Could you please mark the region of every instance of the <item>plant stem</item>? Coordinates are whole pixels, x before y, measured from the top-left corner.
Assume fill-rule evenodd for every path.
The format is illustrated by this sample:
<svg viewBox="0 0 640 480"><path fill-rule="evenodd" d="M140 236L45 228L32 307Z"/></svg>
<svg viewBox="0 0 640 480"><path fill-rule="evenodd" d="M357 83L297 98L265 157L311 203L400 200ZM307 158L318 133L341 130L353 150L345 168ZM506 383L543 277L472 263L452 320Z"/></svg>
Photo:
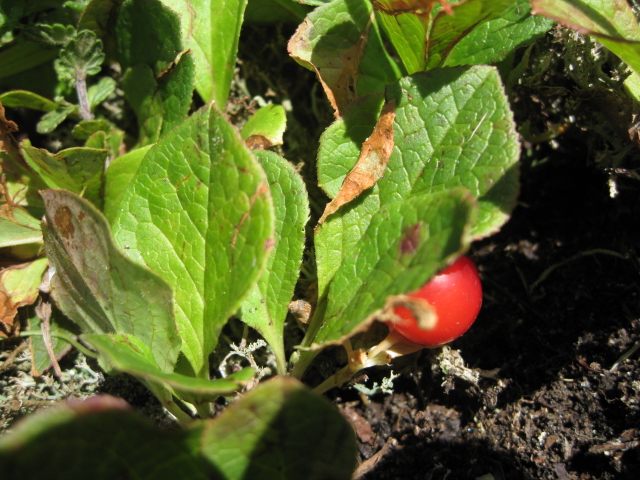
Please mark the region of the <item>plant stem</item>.
<svg viewBox="0 0 640 480"><path fill-rule="evenodd" d="M62 333L58 332L51 332L51 336L64 340L80 351L86 356L93 358L97 358L98 356L96 353L90 350L67 334ZM25 337L32 336L42 336L42 332L38 331L22 331L19 335Z"/></svg>
<svg viewBox="0 0 640 480"><path fill-rule="evenodd" d="M93 114L91 113L86 82L86 73L82 70L76 70L75 85L77 93L79 104L79 110L80 115L83 120L89 120L93 119Z"/></svg>
<svg viewBox="0 0 640 480"><path fill-rule="evenodd" d="M303 351L298 351L298 359L293 368L291 374L295 379L301 380L308 367L318 354L320 350L307 350Z"/></svg>
<svg viewBox="0 0 640 480"><path fill-rule="evenodd" d="M312 391L320 395L333 388L342 386L345 383L356 373L352 371L353 366L349 364L340 370L333 375L324 380L322 383L315 387Z"/></svg>

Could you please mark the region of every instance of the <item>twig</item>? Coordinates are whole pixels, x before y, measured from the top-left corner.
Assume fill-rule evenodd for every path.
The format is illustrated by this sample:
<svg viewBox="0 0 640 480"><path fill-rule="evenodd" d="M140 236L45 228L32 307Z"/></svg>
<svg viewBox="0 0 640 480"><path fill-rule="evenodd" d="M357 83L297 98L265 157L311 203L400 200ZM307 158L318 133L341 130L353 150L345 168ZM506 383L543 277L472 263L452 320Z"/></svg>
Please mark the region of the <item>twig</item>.
<svg viewBox="0 0 640 480"><path fill-rule="evenodd" d="M391 447L396 445L396 441L394 437L390 437L379 451L371 457L360 464L357 468L353 475L352 480L361 480L364 476L375 468L385 454L389 451Z"/></svg>
<svg viewBox="0 0 640 480"><path fill-rule="evenodd" d="M9 353L8 357L0 366L0 373L8 369L18 355L23 351L28 348L27 343L23 342L13 350Z"/></svg>
<svg viewBox="0 0 640 480"><path fill-rule="evenodd" d="M609 371L612 372L616 370L619 365L625 361L630 357L639 349L640 349L640 341L638 341L633 347L626 352L619 358L616 361L610 369Z"/></svg>

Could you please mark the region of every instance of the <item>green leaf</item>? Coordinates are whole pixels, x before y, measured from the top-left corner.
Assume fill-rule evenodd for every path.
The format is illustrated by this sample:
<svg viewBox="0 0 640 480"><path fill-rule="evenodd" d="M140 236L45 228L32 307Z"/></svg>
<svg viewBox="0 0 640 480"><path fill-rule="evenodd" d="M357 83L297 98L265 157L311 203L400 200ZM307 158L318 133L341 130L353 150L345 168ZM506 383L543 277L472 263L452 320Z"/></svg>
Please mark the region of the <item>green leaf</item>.
<svg viewBox="0 0 640 480"><path fill-rule="evenodd" d="M0 52L0 65L2 65L2 69L0 69L0 79L2 79L23 72L54 59L58 56L58 49L44 46L34 42L19 42L5 48Z"/></svg>
<svg viewBox="0 0 640 480"><path fill-rule="evenodd" d="M87 472L91 472L91 478L97 480L109 480L127 478L142 480L174 480L178 478L193 480L223 479L198 454L197 438L190 439L191 433L183 431L163 431L135 412L121 399L104 395L81 401L72 401L28 417L16 427L12 433L0 438L0 466L6 478L13 478L61 480L86 478ZM73 451L73 460L69 458L69 451Z"/></svg>
<svg viewBox="0 0 640 480"><path fill-rule="evenodd" d="M299 4L291 0L249 0L244 17L246 22L262 24L268 24L290 22L301 23L305 17L309 12L309 8Z"/></svg>
<svg viewBox="0 0 640 480"><path fill-rule="evenodd" d="M93 85L88 88L88 97L91 110L99 105L111 95L115 92L116 88L116 82L113 78L109 77L103 77L97 83Z"/></svg>
<svg viewBox="0 0 640 480"><path fill-rule="evenodd" d="M264 269L273 239L273 205L264 173L235 130L212 105L206 105L149 150L123 195L118 212L112 223L116 240L133 260L145 264L164 278L171 286L175 295L175 312L183 342L183 351L197 373L207 375L208 356L216 345L219 333L229 316L236 312Z"/></svg>
<svg viewBox="0 0 640 480"><path fill-rule="evenodd" d="M283 135L286 128L286 114L284 108L280 105L271 104L261 108L247 121L241 131L242 138L246 140L253 136L263 137L269 142L269 146L280 145L283 143Z"/></svg>
<svg viewBox="0 0 640 480"><path fill-rule="evenodd" d="M93 334L81 336L103 356L107 359L110 365L118 371L127 373L147 383L167 386L183 399L188 399L193 403L202 403L215 400L222 395L227 395L235 393L242 389L253 377L255 372L250 368L244 369L231 376L222 379L210 380L187 376L177 373L168 373L159 368L155 361L152 350L143 342L132 335L102 335Z"/></svg>
<svg viewBox="0 0 640 480"><path fill-rule="evenodd" d="M336 197L344 179L356 163L363 143L371 134L376 123L384 102L384 97L381 93L363 97L352 103L347 110L342 118L337 120L325 130L320 139L317 164L319 185L330 198Z"/></svg>
<svg viewBox="0 0 640 480"><path fill-rule="evenodd" d="M85 197L91 200L97 205L101 205L100 196L101 178L107 154L106 149L98 149L78 147L61 150L56 154L52 154L46 150L24 145L22 151L25 158L29 164L40 176L49 187L55 189L65 189L78 194L85 193Z"/></svg>
<svg viewBox="0 0 640 480"><path fill-rule="evenodd" d="M354 100L369 93L383 91L385 85L400 77L399 67L384 49L377 24L372 21L372 3L358 0L345 0L328 3L312 11L289 42L289 53L300 64L311 70L316 71L333 107L339 117L343 114L347 106Z"/></svg>
<svg viewBox="0 0 640 480"><path fill-rule="evenodd" d="M103 52L102 41L98 39L95 33L87 30L80 32L61 50L59 59L55 63L56 71L61 79L75 82L77 78L83 78L94 75L100 72L102 63L104 62L105 56Z"/></svg>
<svg viewBox="0 0 640 480"><path fill-rule="evenodd" d="M54 110L49 111L44 115L38 123L36 129L39 134L47 134L52 132L71 115L77 112L78 107L75 105L65 103L59 106Z"/></svg>
<svg viewBox="0 0 640 480"><path fill-rule="evenodd" d="M102 119L94 120L85 120L78 123L73 129L72 133L75 138L79 140L86 140L97 132L109 132L114 126L106 120ZM100 145L104 150L104 142ZM93 148L101 148L99 147L90 147Z"/></svg>
<svg viewBox="0 0 640 480"><path fill-rule="evenodd" d="M137 117L140 130L139 146L154 143L186 118L190 109L195 77L194 54L183 50L180 34L180 20L176 13L162 5L159 0L150 0L145 2L127 1L121 7L116 26L116 36L119 59L124 71L123 90Z"/></svg>
<svg viewBox="0 0 640 480"><path fill-rule="evenodd" d="M86 333L124 333L134 335L149 346L158 365L165 372L171 371L177 359L180 343L173 314L172 296L170 287L156 275L126 258L114 245L104 216L88 202L68 192L60 190L46 190L41 193L45 202L46 212L43 227L46 253L55 272L51 279L51 292L60 309Z"/></svg>
<svg viewBox="0 0 640 480"><path fill-rule="evenodd" d="M109 36L111 32L114 12L122 0L90 0L85 6L77 26L78 31L87 30L95 32L97 36L103 39L109 45Z"/></svg>
<svg viewBox="0 0 640 480"><path fill-rule="evenodd" d="M21 207L12 208L5 202L0 205L0 248L31 243L37 243L42 241L42 235L40 227L40 221L29 214L26 210Z"/></svg>
<svg viewBox="0 0 640 480"><path fill-rule="evenodd" d="M567 27L586 35L591 35L626 63L635 73L640 74L640 25L632 8L626 0L584 0L577 2L562 0L555 1L539 0L531 0L533 13L544 15L557 21Z"/></svg>
<svg viewBox="0 0 640 480"><path fill-rule="evenodd" d="M76 34L76 28L72 25L65 25L57 23L55 24L37 24L35 34L37 36L37 40L46 44L52 45L63 46L67 44ZM31 36L35 32L29 32Z"/></svg>
<svg viewBox="0 0 640 480"><path fill-rule="evenodd" d="M480 24L467 35L460 39L446 56L445 65L450 66L486 64L495 64L502 60L515 50L528 45L546 33L553 26L553 21L540 16L531 15L530 0L517 0L498 16Z"/></svg>
<svg viewBox="0 0 640 480"><path fill-rule="evenodd" d="M408 12L391 15L377 8L375 12L375 16L377 21L382 27L392 44L401 60L406 72L412 74L424 70L426 66L426 42L427 34L425 22L420 16ZM380 4L389 7L390 0L381 0Z"/></svg>
<svg viewBox="0 0 640 480"><path fill-rule="evenodd" d="M184 46L192 51L195 59L196 69L196 89L200 96L205 102L214 101L218 108L223 110L228 98L235 65L241 27L247 0L162 0L163 3L179 14L182 24L181 30Z"/></svg>
<svg viewBox="0 0 640 480"><path fill-rule="evenodd" d="M75 334L71 332L75 326L56 308L52 308L49 328L51 333L50 345L55 357L59 361L73 348L71 344L60 336L75 338ZM33 375L40 375L53 366L43 335L30 335L29 340L32 366L31 371ZM35 331L42 330L42 321L37 315L33 314L28 320L28 325L30 330Z"/></svg>
<svg viewBox="0 0 640 480"><path fill-rule="evenodd" d="M115 159L109 166L106 172L105 185L105 190L104 213L110 224L116 216L118 207L123 193L138 169L143 158L153 145L149 145L131 151Z"/></svg>
<svg viewBox="0 0 640 480"><path fill-rule="evenodd" d="M59 105L55 102L32 92L21 90L14 90L0 94L0 102L6 107L18 108L21 107L47 112L57 109Z"/></svg>
<svg viewBox="0 0 640 480"><path fill-rule="evenodd" d="M454 15L448 15L443 11L438 13L429 32L426 69L430 69L444 64L448 53L454 45L476 28L502 14L509 6L513 4L514 0L471 0L454 6Z"/></svg>
<svg viewBox="0 0 640 480"><path fill-rule="evenodd" d="M516 203L519 190L519 165L520 147L512 113L499 74L495 68L484 66L444 69L403 78L387 88L387 99L396 101L395 146L383 181L379 182L381 199L383 203L411 195L447 190L456 186L465 186L479 200L480 212L471 232L474 239L482 238L496 232L508 219Z"/></svg>
<svg viewBox="0 0 640 480"><path fill-rule="evenodd" d="M319 291L321 296L347 253L355 247L366 230L370 217L387 203L421 194L451 189L456 186L464 186L479 199L480 212L472 228L472 237L479 238L495 232L509 217L518 196L518 168L519 146L510 108L497 71L493 67L476 66L464 68L439 69L403 78L388 87L386 93L387 101L395 101L394 148L384 175L372 189L341 209L319 228L316 237ZM346 175L358 160L359 145L372 131L381 100L372 97L354 105L354 109L328 129L322 137L318 161L319 180L329 196L335 196Z"/></svg>
<svg viewBox="0 0 640 480"><path fill-rule="evenodd" d="M306 479L349 480L355 468L356 450L353 429L335 407L325 399L312 393L301 384L290 378L277 378L257 387L227 409L217 419L194 422L188 430L162 430L129 409L124 401L104 395L81 401L72 401L26 418L0 440L0 469L7 478L46 478L51 480L85 478L88 471L95 480L130 478L145 480L238 480L252 478L264 480ZM73 452L73 461L69 460L70 448Z"/></svg>
<svg viewBox="0 0 640 480"><path fill-rule="evenodd" d="M469 192L460 187L436 194L418 195L395 202L388 203L372 216L368 227L357 245L347 252L328 289L327 304L322 325L314 339L315 343L319 345L336 342L351 334L372 314L383 307L387 296L409 292L417 289L433 276L442 265L463 253L470 243L469 229L476 215L474 198Z"/></svg>
<svg viewBox="0 0 640 480"><path fill-rule="evenodd" d="M350 479L355 467L356 449L353 429L330 402L314 394L301 384L291 378L278 377L263 384L248 393L239 401L224 411L220 417L211 421L194 425L194 433L201 432L200 441L203 456L229 480L255 479L284 480L321 478L335 480Z"/></svg>
<svg viewBox="0 0 640 480"><path fill-rule="evenodd" d="M470 0L451 5L453 12L452 16L434 2L434 9L429 15L405 10L398 10L399 6L392 0L379 0L376 15L399 55L407 72L411 74L441 66L449 53L463 38L493 19L501 15L506 9L514 4L514 0ZM486 40L481 32L475 36L474 40L467 42L475 49L481 49ZM502 48L506 50L507 46L495 45L498 49ZM493 43L488 48L494 48Z"/></svg>
<svg viewBox="0 0 640 480"><path fill-rule="evenodd" d="M305 237L305 227L310 215L306 189L303 181L290 163L273 152L263 151L254 152L266 172L273 199L275 212L275 246L264 273L242 306L241 317L244 322L257 329L268 342L275 354L279 373L283 375L286 371L283 331L289 303L299 276Z"/></svg>

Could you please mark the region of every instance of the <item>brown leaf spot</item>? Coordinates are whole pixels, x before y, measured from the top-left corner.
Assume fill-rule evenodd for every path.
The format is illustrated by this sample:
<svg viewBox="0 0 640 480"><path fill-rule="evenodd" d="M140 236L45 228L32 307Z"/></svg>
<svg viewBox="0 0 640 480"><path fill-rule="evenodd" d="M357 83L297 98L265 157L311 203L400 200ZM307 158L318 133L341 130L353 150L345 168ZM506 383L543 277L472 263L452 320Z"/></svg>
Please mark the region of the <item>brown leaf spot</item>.
<svg viewBox="0 0 640 480"><path fill-rule="evenodd" d="M272 146L272 143L265 137L261 135L252 135L246 139L245 143L248 148L252 150L264 150Z"/></svg>
<svg viewBox="0 0 640 480"><path fill-rule="evenodd" d="M406 229L400 243L400 250L402 254L409 254L415 252L415 251L419 245L421 235L420 235L423 224L423 222L421 221L416 224Z"/></svg>
<svg viewBox="0 0 640 480"><path fill-rule="evenodd" d="M75 232L75 228L73 224L71 211L66 205L56 210L54 217L54 224L57 229L62 237L68 240L73 236Z"/></svg>
<svg viewBox="0 0 640 480"><path fill-rule="evenodd" d="M395 101L393 100L384 106L372 134L363 144L360 156L356 164L346 177L339 192L331 202L326 206L323 214L319 221L320 226L329 215L335 212L342 206L356 198L364 191L374 186L377 181L383 176L394 145L394 131L393 126L395 118Z"/></svg>
<svg viewBox="0 0 640 480"><path fill-rule="evenodd" d="M275 239L271 237L270 237L266 239L264 243L264 250L267 251L272 249L275 245Z"/></svg>

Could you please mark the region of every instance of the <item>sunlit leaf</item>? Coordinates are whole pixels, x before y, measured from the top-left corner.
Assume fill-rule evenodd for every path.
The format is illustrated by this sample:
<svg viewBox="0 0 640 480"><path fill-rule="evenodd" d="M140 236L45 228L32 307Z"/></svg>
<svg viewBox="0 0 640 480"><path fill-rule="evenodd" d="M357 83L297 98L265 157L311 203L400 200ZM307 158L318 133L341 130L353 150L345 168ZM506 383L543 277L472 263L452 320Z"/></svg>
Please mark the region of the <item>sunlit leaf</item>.
<svg viewBox="0 0 640 480"><path fill-rule="evenodd" d="M123 195L112 223L116 240L131 258L146 265L165 279L174 291L176 317L183 342L183 351L197 373L206 375L209 354L215 346L221 329L228 319L240 306L264 269L273 241L273 207L267 181L263 171L236 131L211 104L200 110L158 142L145 156Z"/></svg>

